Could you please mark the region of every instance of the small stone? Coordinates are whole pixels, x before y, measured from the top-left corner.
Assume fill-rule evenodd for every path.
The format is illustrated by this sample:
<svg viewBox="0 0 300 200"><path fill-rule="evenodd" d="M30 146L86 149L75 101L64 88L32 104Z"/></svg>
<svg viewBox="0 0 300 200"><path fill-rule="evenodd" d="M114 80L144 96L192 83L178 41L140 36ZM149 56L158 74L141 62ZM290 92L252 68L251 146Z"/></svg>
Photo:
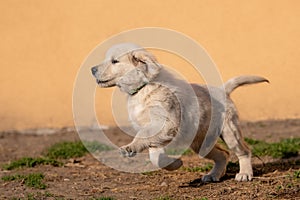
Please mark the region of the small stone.
<svg viewBox="0 0 300 200"><path fill-rule="evenodd" d="M160 186L168 186L166 182L162 182Z"/></svg>

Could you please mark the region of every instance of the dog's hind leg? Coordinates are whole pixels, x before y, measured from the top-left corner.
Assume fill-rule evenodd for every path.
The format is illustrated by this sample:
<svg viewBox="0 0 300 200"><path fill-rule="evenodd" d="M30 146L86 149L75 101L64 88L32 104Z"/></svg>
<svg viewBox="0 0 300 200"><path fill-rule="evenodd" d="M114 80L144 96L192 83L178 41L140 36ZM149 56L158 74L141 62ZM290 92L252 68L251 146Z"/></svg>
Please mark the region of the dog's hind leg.
<svg viewBox="0 0 300 200"><path fill-rule="evenodd" d="M229 155L228 151L218 146L220 145L216 144L209 154L206 155L205 158L213 160L215 164L213 168L208 174L203 176L202 179L203 182L214 182L219 181L220 178L225 174L226 170L226 166L228 161Z"/></svg>
<svg viewBox="0 0 300 200"><path fill-rule="evenodd" d="M224 125L222 136L222 138L225 142L229 148L231 150L236 154L239 160L240 171L236 175L235 179L238 181L249 181L253 178L253 174L251 160L251 150L249 149L242 136L237 115L236 112L228 112L228 115Z"/></svg>

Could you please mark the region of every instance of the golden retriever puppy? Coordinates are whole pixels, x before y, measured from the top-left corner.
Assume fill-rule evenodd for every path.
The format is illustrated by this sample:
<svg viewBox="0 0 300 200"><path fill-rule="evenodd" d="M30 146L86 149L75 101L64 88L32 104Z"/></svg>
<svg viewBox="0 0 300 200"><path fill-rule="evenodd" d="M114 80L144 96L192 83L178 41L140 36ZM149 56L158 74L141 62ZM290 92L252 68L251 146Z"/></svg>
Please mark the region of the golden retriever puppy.
<svg viewBox="0 0 300 200"><path fill-rule="evenodd" d="M239 160L240 170L235 179L238 181L250 181L253 176L251 161L251 152L245 143L241 133L237 112L233 102L230 98L230 93L236 88L242 85L269 81L264 78L256 76L242 76L231 79L222 86L218 87L207 86L198 84L189 84L184 81L177 78L158 63L155 57L149 52L137 45L128 43L123 43L111 47L107 52L105 62L91 68L92 73L100 87L109 87L118 86L122 91L128 95L128 108L129 118L133 126L138 132L130 144L120 147L120 152L123 156L131 157L144 150L148 149L151 162L155 165L168 170L174 170L182 166L182 161L178 158L169 157L165 152L165 147L173 142L176 147L187 145L198 154L208 130L215 132L222 138L227 145L237 156ZM208 138L208 145L214 145L212 149L205 157L214 161L215 164L212 170L206 175L201 178L205 182L211 182L218 181L224 175L229 155L228 151L222 148L212 139ZM212 96L222 94L223 91L225 98L224 108L221 107L220 111L216 108L212 108L213 100ZM211 130L210 128L211 122L214 109L216 114L220 113L221 121L216 123ZM210 92L213 91L214 95Z"/></svg>

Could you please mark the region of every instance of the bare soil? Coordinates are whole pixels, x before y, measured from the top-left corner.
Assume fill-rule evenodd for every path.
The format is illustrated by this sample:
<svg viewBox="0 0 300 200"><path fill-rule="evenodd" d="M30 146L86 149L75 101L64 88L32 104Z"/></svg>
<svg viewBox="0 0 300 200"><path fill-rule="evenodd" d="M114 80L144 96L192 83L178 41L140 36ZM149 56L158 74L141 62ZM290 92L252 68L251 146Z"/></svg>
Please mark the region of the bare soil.
<svg viewBox="0 0 300 200"><path fill-rule="evenodd" d="M8 171L0 169L0 177L12 174L24 174L42 172L45 176L44 182L48 188L42 190L28 187L21 181L16 181L6 182L0 179L0 199L88 199L99 199L102 197L111 197L115 199L209 199L300 199L300 180L293 176L295 172L300 169L300 156L288 159L273 159L269 157L253 158L254 172L255 178L250 182L235 182L234 177L239 168L229 168L226 174L220 182L205 184L201 183L201 178L206 172L191 172L180 169L172 172L161 170L150 173L128 173L117 171L106 166L89 154L84 157L66 160L64 167L56 167L45 165L32 168L25 168ZM66 129L61 129L54 134L40 135L33 133L22 134L16 131L4 132L0 133L0 165L9 163L9 162L19 158L41 156L43 151L48 147L55 143L63 141L75 141L80 139L75 131L66 131ZM254 122L243 122L242 127L245 137L262 140L269 142L276 142L283 138L300 137L300 120L283 120L279 121L273 120ZM121 145L130 141L130 137L126 136L117 128L113 128L104 132L117 144ZM200 160L198 156L194 155L186 155L182 157L185 167L204 166L211 161L203 159ZM237 160L235 156L231 156L234 163Z"/></svg>

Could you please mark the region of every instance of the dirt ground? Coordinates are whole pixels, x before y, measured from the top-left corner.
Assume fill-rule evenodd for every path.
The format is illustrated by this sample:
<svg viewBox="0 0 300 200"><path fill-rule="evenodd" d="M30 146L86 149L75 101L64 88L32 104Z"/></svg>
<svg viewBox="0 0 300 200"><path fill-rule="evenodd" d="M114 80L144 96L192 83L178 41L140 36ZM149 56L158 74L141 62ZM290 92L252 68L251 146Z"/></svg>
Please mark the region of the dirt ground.
<svg viewBox="0 0 300 200"><path fill-rule="evenodd" d="M229 169L220 182L205 184L201 183L200 178L206 173L202 172L191 172L181 169L171 172L163 170L159 170L151 173L127 173L118 171L110 168L101 163L89 154L83 157L67 160L63 167L56 167L45 165L32 168L26 168L7 171L0 169L0 177L11 174L23 174L41 172L45 175L44 182L48 188L42 190L29 188L21 181L4 182L0 179L0 199L101 199L101 197L110 197L117 199L210 199L300 199L300 180L293 177L294 172L300 168L300 156L288 159L272 159L268 157L253 158L254 172L255 178L250 182L236 182L234 178L237 168ZM79 140L77 133L66 129L62 129L53 134L42 135L33 133L22 134L16 131L4 132L0 133L0 165L8 163L13 160L27 156L40 156L45 149L55 143L62 141L72 141ZM242 127L245 137L262 140L269 142L276 142L283 138L300 137L300 119L298 120L285 120L277 121L273 120L254 122L243 122ZM104 132L117 144L121 145L130 141L130 138L121 134L120 130L115 127ZM211 161L203 159L201 161L197 155L184 155L182 158L185 167L190 167L203 166ZM235 162L236 158L232 155L232 161Z"/></svg>

